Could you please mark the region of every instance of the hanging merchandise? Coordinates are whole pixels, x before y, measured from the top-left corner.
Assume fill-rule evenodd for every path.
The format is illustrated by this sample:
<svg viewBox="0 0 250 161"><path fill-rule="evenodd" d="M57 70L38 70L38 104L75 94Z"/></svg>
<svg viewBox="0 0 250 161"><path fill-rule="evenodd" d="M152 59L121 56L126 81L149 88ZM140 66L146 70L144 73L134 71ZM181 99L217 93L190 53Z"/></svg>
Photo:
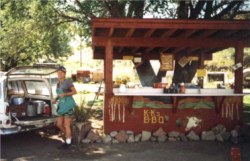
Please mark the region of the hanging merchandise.
<svg viewBox="0 0 250 161"><path fill-rule="evenodd" d="M191 61L198 61L200 59L196 56L190 56L187 58Z"/></svg>
<svg viewBox="0 0 250 161"><path fill-rule="evenodd" d="M207 72L206 69L197 69L197 77L205 77Z"/></svg>
<svg viewBox="0 0 250 161"><path fill-rule="evenodd" d="M173 69L173 63L174 59L173 54L169 53L161 53L160 56L160 63L161 61L160 71L174 70Z"/></svg>
<svg viewBox="0 0 250 161"><path fill-rule="evenodd" d="M109 117L111 122L118 121L123 122L124 124L125 120L125 109L126 107L129 103L129 99L127 97L115 96L111 98L109 102Z"/></svg>
<svg viewBox="0 0 250 161"><path fill-rule="evenodd" d="M236 63L238 64L234 64L232 67L232 68L234 71L240 68L241 66L242 68L242 63Z"/></svg>
<svg viewBox="0 0 250 161"><path fill-rule="evenodd" d="M184 56L178 61L178 63L183 69L184 65L185 67L187 63L188 64L190 60L188 57Z"/></svg>
<svg viewBox="0 0 250 161"><path fill-rule="evenodd" d="M239 112L239 107L238 103L226 103L222 105L221 114L222 118L230 119L232 120L236 119L238 120L240 119ZM236 115L236 117L234 116ZM235 113L236 111L236 114Z"/></svg>
<svg viewBox="0 0 250 161"><path fill-rule="evenodd" d="M123 56L123 60L133 60L135 58L132 56Z"/></svg>

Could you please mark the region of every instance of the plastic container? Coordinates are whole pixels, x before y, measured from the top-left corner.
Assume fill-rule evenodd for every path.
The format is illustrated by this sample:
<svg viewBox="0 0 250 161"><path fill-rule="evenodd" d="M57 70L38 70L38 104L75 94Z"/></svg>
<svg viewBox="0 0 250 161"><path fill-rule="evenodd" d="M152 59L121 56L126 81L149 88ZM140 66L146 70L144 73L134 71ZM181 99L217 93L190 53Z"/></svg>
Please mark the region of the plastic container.
<svg viewBox="0 0 250 161"><path fill-rule="evenodd" d="M179 89L179 93L185 94L184 93L186 92L185 85L184 83L180 83Z"/></svg>

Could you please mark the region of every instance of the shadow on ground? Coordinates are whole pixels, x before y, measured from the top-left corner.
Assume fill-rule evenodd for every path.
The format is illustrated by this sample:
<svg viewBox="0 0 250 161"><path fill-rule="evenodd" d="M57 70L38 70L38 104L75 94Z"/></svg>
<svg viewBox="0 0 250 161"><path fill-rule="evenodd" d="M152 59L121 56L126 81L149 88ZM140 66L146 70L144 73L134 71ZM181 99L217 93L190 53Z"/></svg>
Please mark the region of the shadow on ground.
<svg viewBox="0 0 250 161"><path fill-rule="evenodd" d="M230 161L230 151L232 147L239 147L241 151L241 161L250 161L250 146L249 142L242 142L238 144L214 142L197 141L179 142L181 141L173 142L169 141L164 143L147 142L135 143L122 143L109 145L105 144L99 144L95 143L91 144L87 144L73 145L69 150L60 150L56 148L61 145L61 141L57 134L47 134L35 132L29 132L16 135L4 136L1 137L1 156L2 160L6 159L6 160L39 161L54 161L58 160L63 161L76 161L80 160L87 161L140 161L210 161Z"/></svg>

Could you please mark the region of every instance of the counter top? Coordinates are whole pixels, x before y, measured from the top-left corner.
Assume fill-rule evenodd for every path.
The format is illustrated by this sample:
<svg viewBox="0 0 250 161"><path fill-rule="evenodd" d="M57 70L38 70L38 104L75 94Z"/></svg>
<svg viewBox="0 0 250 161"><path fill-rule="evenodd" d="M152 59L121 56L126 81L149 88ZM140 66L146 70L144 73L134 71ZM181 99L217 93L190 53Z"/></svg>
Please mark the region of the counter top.
<svg viewBox="0 0 250 161"><path fill-rule="evenodd" d="M177 93L163 93L163 89L161 88L143 87L145 88L127 88L126 91L122 92L119 91L119 88L115 88L114 87L113 92L115 96L201 96L199 97L206 96L242 96L250 94L248 93L236 94L233 89L186 89L186 93L185 94Z"/></svg>

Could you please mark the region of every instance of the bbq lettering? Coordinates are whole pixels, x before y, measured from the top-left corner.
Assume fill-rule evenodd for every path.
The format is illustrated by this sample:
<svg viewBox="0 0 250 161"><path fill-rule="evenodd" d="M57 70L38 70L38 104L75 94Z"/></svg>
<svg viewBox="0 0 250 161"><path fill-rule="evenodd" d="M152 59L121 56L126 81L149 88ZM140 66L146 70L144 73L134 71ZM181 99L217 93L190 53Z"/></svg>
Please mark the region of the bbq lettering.
<svg viewBox="0 0 250 161"><path fill-rule="evenodd" d="M161 124L165 123L164 122L164 118L165 117L161 116L160 112L156 112L155 110L144 110L144 120L143 118L144 124L158 124L156 123Z"/></svg>

